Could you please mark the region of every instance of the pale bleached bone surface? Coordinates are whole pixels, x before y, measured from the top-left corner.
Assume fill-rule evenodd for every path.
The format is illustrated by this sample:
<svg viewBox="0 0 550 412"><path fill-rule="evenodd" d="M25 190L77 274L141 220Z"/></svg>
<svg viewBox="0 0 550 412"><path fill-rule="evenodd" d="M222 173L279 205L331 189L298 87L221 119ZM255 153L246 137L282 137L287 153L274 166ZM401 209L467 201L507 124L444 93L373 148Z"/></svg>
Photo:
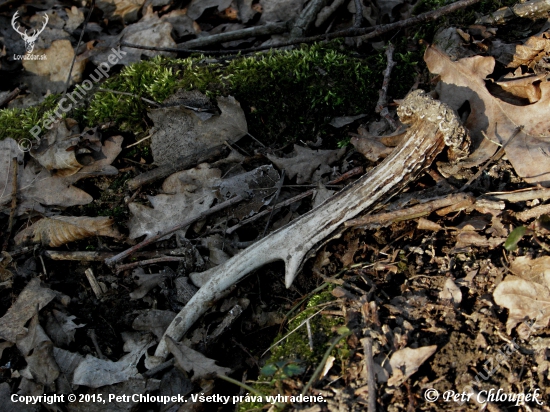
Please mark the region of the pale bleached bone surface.
<svg viewBox="0 0 550 412"><path fill-rule="evenodd" d="M174 319L166 331L153 357L148 360L148 367L152 367L163 361L167 354L165 339L167 335L179 341L196 320L220 297L223 292L253 270L271 262L282 260L285 264L285 286L290 287L308 251L332 233L343 223L364 211L380 200L386 200L406 186L422 171L430 165L435 157L441 152L446 144L455 149L461 147L464 132L455 113L446 105L432 99L422 91L418 90L410 93L402 102L398 112L402 122L411 125L399 146L377 167L327 200L316 208L305 214L244 250L221 265L193 277L195 281L204 282L199 290Z"/></svg>

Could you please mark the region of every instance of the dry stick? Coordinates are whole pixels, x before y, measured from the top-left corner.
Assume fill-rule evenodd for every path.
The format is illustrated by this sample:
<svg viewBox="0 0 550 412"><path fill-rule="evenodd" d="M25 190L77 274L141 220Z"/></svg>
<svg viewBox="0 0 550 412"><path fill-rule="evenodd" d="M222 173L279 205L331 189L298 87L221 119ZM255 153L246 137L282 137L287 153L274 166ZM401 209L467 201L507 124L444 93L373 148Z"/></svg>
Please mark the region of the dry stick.
<svg viewBox="0 0 550 412"><path fill-rule="evenodd" d="M375 111L385 118L388 123L393 130L397 130L398 126L397 122L389 115L389 111L387 107L387 97L388 89L392 71L396 64L396 63L393 59L393 54L396 47L390 42L386 50L387 65L384 71L383 75L384 75L381 89L379 91L379 99L376 106Z"/></svg>
<svg viewBox="0 0 550 412"><path fill-rule="evenodd" d="M14 219L17 206L17 188L18 166L18 161L17 157L13 157L12 160L13 170L12 193L11 208L9 218L7 231L5 239L2 248L3 252L7 250L8 244L13 228Z"/></svg>
<svg viewBox="0 0 550 412"><path fill-rule="evenodd" d="M134 190L143 185L148 184L182 170L187 169L221 155L225 149L225 145L219 145L212 148L188 155L179 157L172 164L164 165L150 171L143 173L128 181L127 185L130 190Z"/></svg>
<svg viewBox="0 0 550 412"><path fill-rule="evenodd" d="M181 46L185 48L192 49L200 47L206 47L226 42L250 38L283 33L288 30L288 22L282 23L274 23L260 26L245 28L245 29L221 33L191 40L181 43Z"/></svg>
<svg viewBox="0 0 550 412"><path fill-rule="evenodd" d="M461 203L473 204L475 202L475 198L470 195L462 193L454 194L412 207L391 212L381 213L350 220L344 223L345 227L361 226L383 224L385 225L405 220L408 220L428 215L435 210Z"/></svg>
<svg viewBox="0 0 550 412"><path fill-rule="evenodd" d="M284 47L304 43L310 43L344 37L352 37L363 36L362 40L369 40L380 36L388 32L401 29L429 21L435 20L443 16L477 3L481 0L461 0L433 11L428 12L394 23L367 28L351 28L331 33L324 34L303 38L295 39L270 45L254 47L240 50L214 51L186 49L159 47L145 46L123 42L119 43L123 47L130 47L144 50L161 51L185 53L201 53L207 55L225 55L239 53L243 54L247 53Z"/></svg>
<svg viewBox="0 0 550 412"><path fill-rule="evenodd" d="M273 198L274 203L278 200L283 184L285 176L285 171L286 170L282 169L280 179L276 187L276 192ZM266 224L264 230L262 237L265 236L266 233L274 212L274 208L272 208Z"/></svg>
<svg viewBox="0 0 550 412"><path fill-rule="evenodd" d="M88 331L88 335L90 338L94 346L99 358L105 360L107 359L102 352L99 346L97 339L96 332L95 334L95 329L89 329Z"/></svg>
<svg viewBox="0 0 550 412"><path fill-rule="evenodd" d="M367 412L376 412L376 385L375 378L373 357L372 346L372 337L368 337L364 339L364 358L367 376L368 394L368 407Z"/></svg>
<svg viewBox="0 0 550 412"><path fill-rule="evenodd" d="M528 189L515 192L492 192L486 193L482 196L489 197L492 199L505 200L511 202L516 202L527 201L537 199L545 200L550 198L550 189Z"/></svg>
<svg viewBox="0 0 550 412"><path fill-rule="evenodd" d="M301 395L305 395L310 388L317 379L321 373L327 361L330 354L335 347L341 340L346 338L352 334L352 331L348 330L336 338L331 345L326 351L318 366L311 377L309 381L302 391Z"/></svg>
<svg viewBox="0 0 550 412"><path fill-rule="evenodd" d="M142 373L142 376L148 379L154 376L158 373L163 371L173 366L176 359L172 358L171 359L153 368Z"/></svg>
<svg viewBox="0 0 550 412"><path fill-rule="evenodd" d="M527 221L533 218L537 218L544 214L550 214L550 204L543 204L545 205L540 205L524 211L520 212L514 213L515 218L521 221Z"/></svg>
<svg viewBox="0 0 550 412"><path fill-rule="evenodd" d="M83 24L82 31L76 46L74 50L74 54L68 73L68 75L62 97L65 96L69 86L72 75L72 71L77 55L78 48L79 48L83 38L88 22L95 7L95 0L91 0L91 4L89 12Z"/></svg>
<svg viewBox="0 0 550 412"><path fill-rule="evenodd" d="M299 16L296 20L289 35L291 39L303 37L314 23L317 16L321 10L326 4L327 0L313 0L304 8Z"/></svg>
<svg viewBox="0 0 550 412"><path fill-rule="evenodd" d="M168 256L162 256L157 258L140 261L127 264L119 265L116 266L116 272L117 274L122 271L144 266L158 263L163 262L178 262L186 260L186 257Z"/></svg>
<svg viewBox="0 0 550 412"><path fill-rule="evenodd" d="M85 274L87 278L94 293L98 299L102 297L103 293L103 291L98 282L91 268L89 268L85 270Z"/></svg>
<svg viewBox="0 0 550 412"><path fill-rule="evenodd" d="M356 0L354 1L355 5L355 12L353 28L360 28L362 23L362 13L363 9L362 0Z"/></svg>
<svg viewBox="0 0 550 412"><path fill-rule="evenodd" d="M226 230L226 234L230 234L232 233L241 227L258 219L272 212L281 208L289 205L314 194L315 189L309 190L275 205L249 218ZM333 184L340 182L349 178L363 173L363 167L356 167L335 179L327 184L327 186Z"/></svg>
<svg viewBox="0 0 550 412"><path fill-rule="evenodd" d="M173 226L165 231L161 232L156 235L137 244L113 257L106 259L105 262L108 266L113 266L117 262L129 256L135 252L157 241L165 236L189 226L196 222L201 220L207 217L239 202L244 198L238 195L207 210L196 216L188 219L183 222Z"/></svg>
<svg viewBox="0 0 550 412"><path fill-rule="evenodd" d="M331 4L330 6L326 7L322 10L319 13L316 20L315 25L318 28L324 24L336 11L339 7L343 5L346 0L334 0Z"/></svg>
<svg viewBox="0 0 550 412"><path fill-rule="evenodd" d="M482 173L488 166L494 162L498 161L505 153L505 149L519 133L523 130L524 126L520 124L515 130L512 135L493 155L484 165L480 167L476 174L472 177L461 187L459 191L461 192L467 189Z"/></svg>
<svg viewBox="0 0 550 412"><path fill-rule="evenodd" d="M114 252L80 251L68 251L46 250L44 252L44 256L52 260L67 261L103 261L117 254ZM134 257L147 258L154 258L166 256L168 254L178 250L176 249L161 249L159 250L138 252L134 253Z"/></svg>
<svg viewBox="0 0 550 412"><path fill-rule="evenodd" d="M26 89L26 86L22 86L16 88L10 93L1 101L0 102L0 108L2 108L17 97L22 91Z"/></svg>

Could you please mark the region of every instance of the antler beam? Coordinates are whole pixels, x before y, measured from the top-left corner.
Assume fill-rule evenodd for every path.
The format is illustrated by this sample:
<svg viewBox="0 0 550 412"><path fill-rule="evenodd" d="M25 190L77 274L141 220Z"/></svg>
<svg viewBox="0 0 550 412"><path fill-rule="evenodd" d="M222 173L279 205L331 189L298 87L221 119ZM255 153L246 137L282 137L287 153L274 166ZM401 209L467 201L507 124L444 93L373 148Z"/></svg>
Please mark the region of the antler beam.
<svg viewBox="0 0 550 412"><path fill-rule="evenodd" d="M193 281L203 285L199 290L175 318L166 331L155 352L155 357L149 358L148 367L152 367L163 361L167 354L166 337L169 336L177 341L181 339L194 322L229 288L251 271L273 261L280 260L285 262L285 286L290 287L309 250L336 230L346 221L353 218L378 202L387 200L405 187L427 168L446 145L456 152L465 153L464 131L454 111L443 103L434 100L422 91L418 90L410 93L404 100L398 110L401 121L411 125L402 142L381 164L319 206L254 244L221 265L199 274L192 274Z"/></svg>

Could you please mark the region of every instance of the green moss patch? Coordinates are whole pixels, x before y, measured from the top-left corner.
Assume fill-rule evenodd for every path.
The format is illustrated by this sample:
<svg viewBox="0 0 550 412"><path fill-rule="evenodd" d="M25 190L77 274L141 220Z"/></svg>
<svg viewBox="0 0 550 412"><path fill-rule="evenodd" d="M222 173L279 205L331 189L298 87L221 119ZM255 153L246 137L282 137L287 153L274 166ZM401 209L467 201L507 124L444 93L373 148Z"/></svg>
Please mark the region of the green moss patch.
<svg viewBox="0 0 550 412"><path fill-rule="evenodd" d="M274 342L280 341L271 351L272 355L265 363L262 369L261 374L256 384L252 385L255 390L265 396L288 395L297 395L296 390L286 387L285 379L302 380L304 385L322 360L323 356L331 344L332 339L337 336L336 329L344 323L344 318L327 316L317 312L327 307L327 304L334 300L330 290L315 295L310 299L301 313L289 322L284 331L275 338ZM336 363L345 361L348 356L348 350L345 342L341 342L330 354L336 358ZM257 403L240 403L239 412L260 410L266 405ZM310 349L308 331L305 322L308 318L313 342L313 350Z"/></svg>

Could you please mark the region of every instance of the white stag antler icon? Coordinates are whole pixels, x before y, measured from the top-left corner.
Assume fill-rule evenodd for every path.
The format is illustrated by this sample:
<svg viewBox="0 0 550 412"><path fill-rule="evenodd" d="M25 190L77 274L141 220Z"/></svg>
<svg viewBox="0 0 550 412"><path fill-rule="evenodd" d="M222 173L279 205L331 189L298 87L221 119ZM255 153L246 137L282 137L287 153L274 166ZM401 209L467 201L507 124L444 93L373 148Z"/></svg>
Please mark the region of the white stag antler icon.
<svg viewBox="0 0 550 412"><path fill-rule="evenodd" d="M18 29L22 26L18 23L16 28L16 20L19 12L17 10L13 17L11 23L15 31L21 35L25 43L26 50L28 53L32 53L36 41L39 35L45 28L49 20L48 14L44 14L45 18L44 24L40 30L33 29L33 35L27 35L27 29L24 33Z"/></svg>

